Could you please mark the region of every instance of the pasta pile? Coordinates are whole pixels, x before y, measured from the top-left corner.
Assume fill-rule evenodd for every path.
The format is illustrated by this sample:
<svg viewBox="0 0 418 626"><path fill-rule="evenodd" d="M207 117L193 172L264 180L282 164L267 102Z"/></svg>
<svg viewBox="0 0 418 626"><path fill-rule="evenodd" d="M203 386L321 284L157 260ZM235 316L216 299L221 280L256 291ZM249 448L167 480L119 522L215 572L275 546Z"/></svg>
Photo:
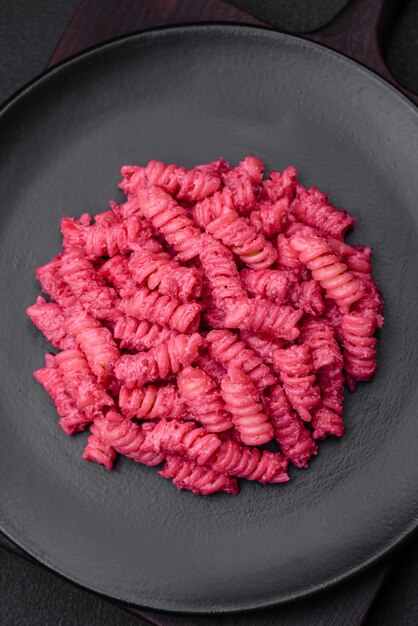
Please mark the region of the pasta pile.
<svg viewBox="0 0 418 626"><path fill-rule="evenodd" d="M262 161L249 155L234 169L222 159L190 169L153 160L146 166L123 166L120 187L128 199L93 218L84 213L79 219L62 218L63 251L35 272L47 300L41 296L26 312L58 352L46 355L45 366L33 374L55 403L61 428L69 435L88 429L90 433L83 457L111 469L118 453L151 467L164 463L159 473L180 488L204 495L220 491L238 494L238 478L273 483L288 482L288 462L303 469L317 452L317 440L344 434L342 409L344 381L353 392L358 381L368 381L376 371L376 329L383 325L383 302L371 275L370 248L345 244L344 235L355 221L348 213L336 209L316 187L305 189L297 180L297 170L272 171L265 180Z"/></svg>

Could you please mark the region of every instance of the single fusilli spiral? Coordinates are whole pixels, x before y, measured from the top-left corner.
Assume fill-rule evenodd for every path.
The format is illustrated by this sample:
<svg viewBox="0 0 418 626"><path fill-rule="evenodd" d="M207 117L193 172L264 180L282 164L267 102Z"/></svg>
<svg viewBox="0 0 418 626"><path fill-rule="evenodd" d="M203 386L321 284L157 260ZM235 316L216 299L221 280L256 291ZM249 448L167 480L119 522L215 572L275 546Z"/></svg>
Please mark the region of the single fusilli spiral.
<svg viewBox="0 0 418 626"><path fill-rule="evenodd" d="M126 256L120 255L115 255L109 259L99 268L98 273L121 295L131 295L137 288L137 284L129 268L129 260Z"/></svg>
<svg viewBox="0 0 418 626"><path fill-rule="evenodd" d="M255 208L257 200L257 190L263 177L264 167L261 161L257 158L253 156L248 156L236 167L225 173L222 177L223 182L225 186L229 191L231 195L235 209L240 213L245 214L250 212Z"/></svg>
<svg viewBox="0 0 418 626"><path fill-rule="evenodd" d="M150 224L140 219L139 215L133 215L120 222L114 212L111 212L113 216L113 221L102 224L98 223L86 226L73 218L63 218L61 224L61 229L63 236L63 245L65 250L70 250L75 247L82 247L88 257L93 257L107 256L111 257L117 254L125 254L132 250L132 245L144 243L152 237L152 230ZM74 246L76 242L83 245ZM75 240L78 234L79 240Z"/></svg>
<svg viewBox="0 0 418 626"><path fill-rule="evenodd" d="M190 202L195 202L216 192L220 185L221 181L219 175L216 175L214 169L205 170L199 166L190 170L173 164L167 165L161 161L151 160L146 167L136 166L124 166L121 171L123 179L119 186L128 195L133 195L137 193L139 189L147 185L155 185L160 187L175 197L180 200L184 199Z"/></svg>
<svg viewBox="0 0 418 626"><path fill-rule="evenodd" d="M250 348L267 364L274 367L274 360L273 355L276 350L282 348L284 344L284 340L280 339L270 339L256 333L245 331L240 331L239 335L246 345Z"/></svg>
<svg viewBox="0 0 418 626"><path fill-rule="evenodd" d="M79 300L88 313L94 318L106 320L113 320L117 315L117 306L119 299L114 289L106 284L103 278L99 275L90 261L79 252L75 250L74 251L63 254L60 260L60 272L64 280Z"/></svg>
<svg viewBox="0 0 418 626"><path fill-rule="evenodd" d="M83 411L77 408L73 400L67 390L67 386L62 375L55 365L53 359L47 359L47 363L45 367L34 372L34 377L44 388L52 400L60 417L59 424L66 434L71 435L85 429L91 420Z"/></svg>
<svg viewBox="0 0 418 626"><path fill-rule="evenodd" d="M153 385L147 385L144 387L135 387L131 389L123 385L120 390L118 400L119 406L123 415L130 419L134 418L143 419L180 419L185 413L186 409L186 405L175 385L167 384L160 387Z"/></svg>
<svg viewBox="0 0 418 626"><path fill-rule="evenodd" d="M306 468L311 457L317 454L317 446L312 438L308 429L300 418L292 409L281 385L277 384L271 391L265 402L269 417L274 430L274 435L284 454L292 463L298 467Z"/></svg>
<svg viewBox="0 0 418 626"><path fill-rule="evenodd" d="M141 214L149 220L157 231L164 237L168 244L172 246L177 255L178 261L187 261L198 255L200 250L200 243L201 231L196 227L191 219L187 214L187 210L179 205L173 198L162 189L158 187L149 187L138 191L138 200Z"/></svg>
<svg viewBox="0 0 418 626"><path fill-rule="evenodd" d="M375 317L373 313L369 311L350 313L343 316L340 329L342 337L342 343L344 350L344 366L346 374L346 381L350 390L354 390L358 381L366 381L372 378L376 370L376 346L377 340L373 335L375 331Z"/></svg>
<svg viewBox="0 0 418 626"><path fill-rule="evenodd" d="M179 455L168 455L163 468L159 473L164 478L171 479L179 490L187 489L193 493L207 496L219 491L223 491L230 494L237 495L239 491L239 487L236 480L223 474L219 474L213 469L209 467L199 465L187 458Z"/></svg>
<svg viewBox="0 0 418 626"><path fill-rule="evenodd" d="M114 338L119 341L120 349L126 349L134 351L141 351L148 350L177 336L179 332L167 327L162 327L157 324L153 324L147 320L138 320L137 318L121 315L116 322L113 333Z"/></svg>
<svg viewBox="0 0 418 626"><path fill-rule="evenodd" d="M290 240L282 233L278 235L277 242L277 261L281 267L288 269L298 269L303 266L298 253L291 245Z"/></svg>
<svg viewBox="0 0 418 626"><path fill-rule="evenodd" d="M167 326L180 332L187 332L198 326L200 316L201 306L197 301L183 303L177 298L161 295L157 290L153 291L144 286L139 288L131 295L122 298L119 305L119 310L129 316L133 316L141 320L145 319L161 326Z"/></svg>
<svg viewBox="0 0 418 626"><path fill-rule="evenodd" d="M275 453L257 448L249 448L231 440L228 440L223 442L210 460L210 466L216 471L220 473L250 480L255 480L264 483L268 482L273 483L278 483L287 482L289 478L286 472L287 466L287 460L279 453Z"/></svg>
<svg viewBox="0 0 418 626"><path fill-rule="evenodd" d="M325 309L325 304L323 292L318 283L314 280L308 280L295 285L290 297L290 301L296 308L300 309L305 313L312 316L321 316Z"/></svg>
<svg viewBox="0 0 418 626"><path fill-rule="evenodd" d="M188 366L177 375L177 382L179 390L196 420L200 422L209 432L222 432L230 429L233 425L231 416L227 413L223 399L215 381L205 372L201 368Z"/></svg>
<svg viewBox="0 0 418 626"><path fill-rule="evenodd" d="M167 253L163 252L153 252L144 248L137 248L130 258L129 263L129 268L135 281L140 285L146 284L150 290L158 289L160 294L178 298L182 301L185 302L193 298L197 298L201 295L202 281L201 274L197 268L180 266L178 262L172 260L171 256Z"/></svg>
<svg viewBox="0 0 418 626"><path fill-rule="evenodd" d="M214 330L208 333L206 340L209 346L209 354L226 368L230 365L235 365L243 369L257 389L263 389L275 383L276 381L269 368L257 354L242 341L240 341L239 336L228 330L225 329L221 330Z"/></svg>
<svg viewBox="0 0 418 626"><path fill-rule="evenodd" d="M314 371L318 371L325 366L334 365L341 369L343 365L343 358L338 344L335 337L335 333L331 325L322 320L310 319L304 322L301 327L300 341L309 347L311 359Z"/></svg>
<svg viewBox="0 0 418 626"><path fill-rule="evenodd" d="M65 320L64 325L67 332L74 338L78 345L85 355L92 372L96 375L99 381L104 381L107 377L113 373L114 365L119 358L120 354L112 335L109 329L103 326L96 320L83 311L70 316Z"/></svg>
<svg viewBox="0 0 418 626"><path fill-rule="evenodd" d="M270 238L282 231L288 215L289 207L289 201L287 198L283 198L272 204L270 203L259 203L255 209L250 213L250 222L255 228L257 232L263 233L266 237Z"/></svg>
<svg viewBox="0 0 418 626"><path fill-rule="evenodd" d="M243 286L232 254L226 246L209 235L205 234L201 238L202 245L200 253L200 260L206 277L209 283L214 301L221 307L223 302L227 299L233 299L245 296L245 290Z"/></svg>
<svg viewBox="0 0 418 626"><path fill-rule="evenodd" d="M54 362L63 378L67 391L73 400L78 409L85 412L89 418L94 418L103 414L103 409L114 406L114 401L106 391L103 386L98 383L96 378L93 374L83 353L79 350L66 350L58 353L54 358Z"/></svg>
<svg viewBox="0 0 418 626"><path fill-rule="evenodd" d="M265 238L263 234L257 231L248 218L240 216L236 211L230 211L225 213L211 222L206 226L206 231L222 242L227 246L247 265L251 268L256 269L261 269L269 267L277 260L277 253L272 243Z"/></svg>
<svg viewBox="0 0 418 626"><path fill-rule="evenodd" d="M88 441L82 456L83 459L103 465L109 470L112 469L116 456L115 450L96 435L90 434Z"/></svg>
<svg viewBox="0 0 418 626"><path fill-rule="evenodd" d="M36 277L42 287L42 291L50 296L63 310L70 309L73 311L80 311L84 309L76 295L67 284L61 274L61 262L62 254L58 254L48 263L36 269Z"/></svg>
<svg viewBox="0 0 418 626"><path fill-rule="evenodd" d="M326 235L330 235L338 239L342 239L346 231L355 224L355 220L347 212L338 210L328 202L327 195L320 192L317 187L313 187L307 191L302 185L297 185L296 197L292 204L292 212L297 219L312 227L316 228Z"/></svg>
<svg viewBox="0 0 418 626"><path fill-rule="evenodd" d="M315 324L309 328L312 322L308 322L307 342L310 344L312 361L316 363L317 378L321 394L321 399L312 419L313 439L324 439L329 436L341 437L344 433L344 424L342 419L343 407L344 379L342 371L343 361L338 345L333 337L334 333L329 326L325 329L319 327L318 320L314 320ZM302 329L302 333L307 332Z"/></svg>
<svg viewBox="0 0 418 626"><path fill-rule="evenodd" d="M178 373L181 366L185 367L192 364L197 357L199 348L202 344L202 338L200 334L196 333L190 335L181 334L153 348L147 352L143 352L133 355L125 354L120 358L115 367L115 373L116 377L130 388L143 385L147 382L151 382L166 378L169 373Z"/></svg>
<svg viewBox="0 0 418 626"><path fill-rule="evenodd" d="M258 392L247 375L239 368L235 366L230 366L226 375L221 382L221 392L227 409L232 416L234 424L240 435L242 442L247 445L260 445L269 441L273 438L273 429L268 419L263 410L263 406Z"/></svg>
<svg viewBox="0 0 418 626"><path fill-rule="evenodd" d="M208 224L225 213L234 210L232 199L230 192L227 188L223 188L222 191L218 191L212 196L199 201L194 206L192 210L193 221L197 226L203 230L205 230Z"/></svg>
<svg viewBox="0 0 418 626"><path fill-rule="evenodd" d="M274 357L275 366L279 369L282 382L287 396L295 410L296 410L303 420L308 421L312 420L312 409L317 406L320 400L319 388L315 383L315 376L313 372L309 349L307 345L294 345L289 348L283 348L275 352Z"/></svg>
<svg viewBox="0 0 418 626"><path fill-rule="evenodd" d="M343 437L344 431L344 424L341 416L326 407L321 407L316 411L312 420L313 436L314 439L324 439L329 436Z"/></svg>
<svg viewBox="0 0 418 626"><path fill-rule="evenodd" d="M144 448L155 452L162 451L165 453L175 453L182 454L195 461L200 465L205 464L220 446L221 441L215 433L209 433L206 428L196 425L190 421L170 420L172 421L161 420L153 424L153 429L147 432Z"/></svg>
<svg viewBox="0 0 418 626"><path fill-rule="evenodd" d="M299 333L298 323L303 315L303 311L295 309L289 305L280 306L273 303L269 300L261 297L257 297L252 299L245 297L234 301L230 300L225 304L226 314L224 325L227 328L233 328L258 333L264 333L268 336L274 338L282 338L292 342L298 337Z"/></svg>
<svg viewBox="0 0 418 626"><path fill-rule="evenodd" d="M323 238L317 237L293 236L290 241L293 248L299 253L299 257L302 262L311 272L313 277L326 291L327 298L334 299L343 312L346 312L353 303L361 297L364 289L361 282L348 270L346 265L340 261L338 257L334 255L328 243Z"/></svg>
<svg viewBox="0 0 418 626"><path fill-rule="evenodd" d="M154 424L143 424L139 425L123 417L116 410L111 410L106 414L106 418L97 419L90 428L92 434L96 436L119 453L131 458L137 462L152 466L160 464L164 458L164 453L160 451L156 452L148 448L144 449L144 443L149 432L154 426Z"/></svg>
<svg viewBox="0 0 418 626"><path fill-rule="evenodd" d="M357 273L356 277L360 280L363 285L364 290L360 299L355 302L352 308L352 312L367 313L373 314L376 328L379 328L383 326L383 302L381 294L370 274L362 273Z"/></svg>
<svg viewBox="0 0 418 626"><path fill-rule="evenodd" d="M261 270L253 270L243 269L240 273L240 277L249 294L253 296L261 296L269 298L279 305L288 302L288 295L290 290L297 282L294 273L290 271L284 270L265 269Z"/></svg>
<svg viewBox="0 0 418 626"><path fill-rule="evenodd" d="M262 183L263 190L262 192L265 199L272 203L282 200L284 198L289 201L293 199L296 191L297 177L297 171L293 166L289 166L281 173L277 171L271 171L268 179L264 180Z"/></svg>
<svg viewBox="0 0 418 626"><path fill-rule="evenodd" d="M54 302L47 302L43 297L38 296L36 303L26 309L27 314L35 326L43 333L46 338L55 348L62 349L72 349L78 347L73 337L68 335L64 326L66 317L62 308Z"/></svg>

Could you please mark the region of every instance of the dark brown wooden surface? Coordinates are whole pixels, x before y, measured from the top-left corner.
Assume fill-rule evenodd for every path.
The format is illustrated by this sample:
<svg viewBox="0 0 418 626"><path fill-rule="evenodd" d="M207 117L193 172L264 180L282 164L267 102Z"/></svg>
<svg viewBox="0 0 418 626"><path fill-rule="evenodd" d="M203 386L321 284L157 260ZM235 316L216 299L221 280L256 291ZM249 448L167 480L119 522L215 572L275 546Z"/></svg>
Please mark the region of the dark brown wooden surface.
<svg viewBox="0 0 418 626"><path fill-rule="evenodd" d="M78 10L75 14L50 60L50 66L86 48L114 37L159 26L187 23L227 21L268 26L261 21L220 0L83 0Z"/></svg>
<svg viewBox="0 0 418 626"><path fill-rule="evenodd" d="M376 72L390 82L418 105L418 96L401 84L394 76L386 64L382 51L386 36L392 24L400 5L399 0L351 0L336 18L324 27L314 32L305 35L308 39L325 45L365 65Z"/></svg>
<svg viewBox="0 0 418 626"><path fill-rule="evenodd" d="M168 24L192 23L212 21L231 21L270 27L266 23L220 0L83 0L50 60L50 66L86 48L117 36ZM375 71L393 84L413 101L418 104L418 97L399 82L390 71L383 57L382 48L387 32L399 7L399 0L351 0L336 18L319 30L309 33L300 33L303 37L321 43L358 61Z"/></svg>
<svg viewBox="0 0 418 626"><path fill-rule="evenodd" d="M117 36L153 27L171 24L213 21L231 21L268 26L268 25L220 0L83 0L51 58L50 66L86 48ZM326 624L342 626L362 623L388 569L388 564L384 563L343 585L305 600L276 608L240 616L214 617L173 616L132 608L128 609L159 626L213 626L226 623L230 626L282 624L288 626ZM397 8L397 0L352 0L332 22L320 30L305 34L306 38L325 44L361 62L379 73L399 87L417 103L418 97L399 85L386 66L381 53L381 47L386 31ZM26 558L30 558L5 537L0 537L0 545Z"/></svg>

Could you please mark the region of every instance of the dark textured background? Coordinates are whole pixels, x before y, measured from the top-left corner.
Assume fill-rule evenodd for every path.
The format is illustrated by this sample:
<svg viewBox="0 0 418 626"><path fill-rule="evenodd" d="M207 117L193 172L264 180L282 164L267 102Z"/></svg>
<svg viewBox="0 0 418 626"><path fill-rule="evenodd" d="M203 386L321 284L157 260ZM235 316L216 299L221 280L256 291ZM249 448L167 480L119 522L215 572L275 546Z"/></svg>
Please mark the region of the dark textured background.
<svg viewBox="0 0 418 626"><path fill-rule="evenodd" d="M48 571L0 549L0 626L50 625L69 626L128 626L148 623L96 596L81 590ZM5 100L17 89L44 69L69 20L79 4L79 0L0 0L0 101ZM401 549L367 619L367 626L415 626L418 622L418 538ZM280 29L292 32L314 30L329 21L345 4L345 0L236 0L229 0L232 4L255 15ZM389 40L385 46L385 54L389 65L398 79L411 89L418 92L418 0L406 0L400 3L400 11Z"/></svg>

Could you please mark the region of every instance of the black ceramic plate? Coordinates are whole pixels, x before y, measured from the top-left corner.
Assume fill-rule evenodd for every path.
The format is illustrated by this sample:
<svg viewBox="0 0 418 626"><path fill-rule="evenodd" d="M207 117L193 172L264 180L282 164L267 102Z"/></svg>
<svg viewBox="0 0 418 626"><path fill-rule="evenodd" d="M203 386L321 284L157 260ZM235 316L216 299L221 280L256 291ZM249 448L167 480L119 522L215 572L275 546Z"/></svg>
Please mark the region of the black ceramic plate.
<svg viewBox="0 0 418 626"><path fill-rule="evenodd" d="M230 25L164 29L129 37L91 51L49 72L14 98L0 114L0 172L2 208L0 218L1 316L0 529L41 562L86 587L131 603L172 611L206 612L252 609L299 597L339 581L380 557L418 524L418 418L417 414L418 312L418 113L408 101L372 73L338 55L305 41L265 30ZM152 158L189 165L223 156L234 164L248 153L258 154L272 169L295 164L303 182L328 190L334 203L349 210L358 220L350 241L373 246L375 275L386 301L386 323L380 338L378 376L345 401L347 436L341 441L326 441L308 472L294 471L291 482L281 487L244 483L239 496L198 497L178 491L154 470L121 458L114 473L80 460L86 436L66 437L57 426L56 414L44 391L32 380L32 371L40 366L48 346L24 314L39 292L33 272L60 248L59 217L103 210L110 198L119 199L118 171L122 163L143 163Z"/></svg>

